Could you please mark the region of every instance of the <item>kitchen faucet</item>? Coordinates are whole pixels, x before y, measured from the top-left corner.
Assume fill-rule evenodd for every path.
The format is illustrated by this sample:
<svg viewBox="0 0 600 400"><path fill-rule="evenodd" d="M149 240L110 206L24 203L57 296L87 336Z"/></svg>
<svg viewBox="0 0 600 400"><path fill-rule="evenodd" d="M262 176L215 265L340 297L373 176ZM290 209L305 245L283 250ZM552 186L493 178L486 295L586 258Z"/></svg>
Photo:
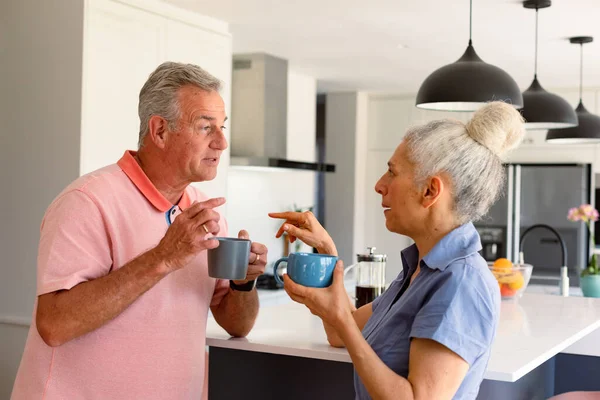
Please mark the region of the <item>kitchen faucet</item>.
<svg viewBox="0 0 600 400"><path fill-rule="evenodd" d="M569 282L567 264L567 249L564 241L562 237L557 230L548 225L544 224L535 224L526 229L521 236L519 246L520 254L520 258L519 262L524 264L524 254L522 250L524 241L530 232L537 228L545 229L553 233L560 243L562 256L561 275L559 286L561 296L568 296L569 286Z"/></svg>

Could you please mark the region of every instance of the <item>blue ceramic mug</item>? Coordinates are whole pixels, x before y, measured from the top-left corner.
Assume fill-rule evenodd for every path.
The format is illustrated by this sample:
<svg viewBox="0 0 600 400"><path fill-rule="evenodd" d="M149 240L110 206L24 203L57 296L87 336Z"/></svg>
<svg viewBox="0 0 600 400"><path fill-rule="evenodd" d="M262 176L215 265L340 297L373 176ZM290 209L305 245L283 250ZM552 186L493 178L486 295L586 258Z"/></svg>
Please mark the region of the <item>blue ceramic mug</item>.
<svg viewBox="0 0 600 400"><path fill-rule="evenodd" d="M276 261L273 268L273 274L276 281L280 284L284 284L277 271L281 263L287 263L287 275L295 282L301 285L309 287L322 288L330 286L333 278L333 273L338 257L332 255L311 253L291 253L288 257L284 257Z"/></svg>

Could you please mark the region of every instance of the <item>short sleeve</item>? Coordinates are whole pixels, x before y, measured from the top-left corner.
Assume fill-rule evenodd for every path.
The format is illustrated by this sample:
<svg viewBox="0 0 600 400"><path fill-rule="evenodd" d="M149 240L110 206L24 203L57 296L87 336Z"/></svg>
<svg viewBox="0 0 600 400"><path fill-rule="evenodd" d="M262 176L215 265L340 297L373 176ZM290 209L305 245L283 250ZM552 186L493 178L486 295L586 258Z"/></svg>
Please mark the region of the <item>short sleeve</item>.
<svg viewBox="0 0 600 400"><path fill-rule="evenodd" d="M441 284L416 315L410 334L411 338L423 338L433 340L443 345L461 357L471 366L491 345L495 333L496 321L498 316L494 298L481 274L476 270L468 266L462 266L454 269L457 273L448 274L448 278Z"/></svg>
<svg viewBox="0 0 600 400"><path fill-rule="evenodd" d="M41 228L38 256L38 267L37 296L63 289L67 290L82 282L92 280L108 274L112 266L112 262L110 242L102 215L98 207L88 195L79 190L73 190L62 195L51 204L44 217Z"/></svg>
<svg viewBox="0 0 600 400"><path fill-rule="evenodd" d="M221 279L216 279L212 298L211 300L210 307L217 307L228 292L229 288L229 280ZM218 236L228 236L228 224L226 219L222 215L219 223L221 228Z"/></svg>

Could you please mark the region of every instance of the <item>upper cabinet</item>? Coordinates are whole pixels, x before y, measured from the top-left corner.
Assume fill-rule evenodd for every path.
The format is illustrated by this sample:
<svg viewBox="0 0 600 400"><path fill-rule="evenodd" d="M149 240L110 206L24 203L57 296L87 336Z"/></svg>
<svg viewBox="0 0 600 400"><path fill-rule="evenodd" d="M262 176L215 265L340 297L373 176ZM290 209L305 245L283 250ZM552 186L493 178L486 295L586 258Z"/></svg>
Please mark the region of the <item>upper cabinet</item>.
<svg viewBox="0 0 600 400"><path fill-rule="evenodd" d="M532 130L526 132L524 139L521 145L510 154L509 159L510 162L534 163L592 163L595 172L600 172L600 153L598 145L592 144L558 144L548 143L545 141L547 130ZM593 113L598 113L597 98L597 94L595 90L585 90L582 97L584 104L589 111ZM576 88L571 90L553 91L551 92L565 98L574 109L579 104L579 92Z"/></svg>
<svg viewBox="0 0 600 400"><path fill-rule="evenodd" d="M151 72L163 61L173 61L197 64L215 76L223 82L222 94L229 114L231 95L231 66L232 60L231 37L226 23L172 7L164 3L152 1L122 0L89 0L85 2L82 98L82 123L80 165L80 174L87 173L117 161L126 149L137 149L139 131L138 102L139 92ZM225 196L227 187L227 168L229 164L229 150L222 157L217 179L197 185L210 196Z"/></svg>
<svg viewBox="0 0 600 400"><path fill-rule="evenodd" d="M393 151L403 138L407 130L411 126L428 122L436 119L451 118L466 122L473 116L473 112L444 112L418 109L415 105L415 99L411 96L374 94L369 96L368 121L368 147L370 151L382 152ZM600 146L592 144L578 145L554 144L545 142L546 130L526 131L523 142L519 147L509 154L507 161L522 163L593 163L594 173L600 173ZM600 106L598 99L600 92L593 90L588 90L583 93L583 102L589 111L597 113ZM577 89L554 92L564 98L575 108L579 101L579 93Z"/></svg>
<svg viewBox="0 0 600 400"><path fill-rule="evenodd" d="M231 38L226 35L187 24L183 24L173 20L168 20L166 25L165 48L165 60L190 63L198 65L222 81L223 85L221 93L225 103L227 115L231 116L231 90L232 56ZM229 149L222 154L216 179L196 184L201 190L211 197L226 196L228 170L230 162L230 153ZM230 144L230 121L226 125L225 134Z"/></svg>
<svg viewBox="0 0 600 400"><path fill-rule="evenodd" d="M469 120L473 113L467 112L451 112L435 111L420 109L415 106L415 97L411 96L385 95L369 95L368 123L369 125L368 132L368 146L370 150L394 150L402 140L406 132L411 126L423 124L436 119L451 118L465 122Z"/></svg>
<svg viewBox="0 0 600 400"><path fill-rule="evenodd" d="M126 149L137 149L138 135L140 127L137 109L139 92L149 74L158 66L162 59L165 30L164 18L151 13L112 1L91 1L85 11L84 42L83 87L81 153L81 175L117 161Z"/></svg>

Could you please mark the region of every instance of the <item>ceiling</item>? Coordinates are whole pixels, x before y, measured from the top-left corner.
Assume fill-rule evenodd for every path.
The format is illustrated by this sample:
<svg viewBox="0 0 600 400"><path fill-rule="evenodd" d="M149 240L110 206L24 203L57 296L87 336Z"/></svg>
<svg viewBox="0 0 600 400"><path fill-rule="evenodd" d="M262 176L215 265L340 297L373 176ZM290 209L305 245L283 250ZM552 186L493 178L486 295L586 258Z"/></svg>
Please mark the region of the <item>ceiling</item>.
<svg viewBox="0 0 600 400"><path fill-rule="evenodd" d="M312 75L318 79L319 91L358 90L385 92L415 93L424 79L434 70L459 58L467 46L469 31L469 0L306 0L302 1L274 0L165 0L172 4L229 22L232 35L234 53L251 52L265 52L287 59L295 70ZM579 46L569 44L567 37L581 35L594 36L596 41L584 46L584 86L600 88L600 0L554 0L551 8L539 10L539 47L538 78L545 88L571 88L579 86ZM519 0L473 0L473 45L482 59L507 71L523 89L528 87L533 77L534 57L535 11L523 8Z"/></svg>

